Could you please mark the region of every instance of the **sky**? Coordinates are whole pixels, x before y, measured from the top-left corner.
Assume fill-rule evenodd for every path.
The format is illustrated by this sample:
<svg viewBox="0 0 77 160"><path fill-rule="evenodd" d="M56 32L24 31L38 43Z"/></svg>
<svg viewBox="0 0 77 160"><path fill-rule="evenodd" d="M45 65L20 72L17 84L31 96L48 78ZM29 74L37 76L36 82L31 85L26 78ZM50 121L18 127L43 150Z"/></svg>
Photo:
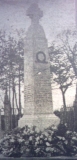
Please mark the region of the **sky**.
<svg viewBox="0 0 77 160"><path fill-rule="evenodd" d="M38 0L39 7L40 7L43 12L43 16L40 21L40 23L43 27L48 41L48 46L51 46L52 43L55 39L57 34L62 32L63 30L71 28L72 29L74 29L76 27L75 16L75 0ZM26 11L30 5L30 4L34 2L34 0L4 0L0 1L0 29L4 30L9 34L13 34L16 30L17 29L25 29L25 33L26 32L30 24L30 20L29 17L26 16ZM52 88L53 98L53 106L54 110L61 107L62 105L62 99L60 91ZM71 87L66 94L67 104L69 106L71 105L74 99L75 93L75 87Z"/></svg>
<svg viewBox="0 0 77 160"><path fill-rule="evenodd" d="M43 12L43 16L40 22L42 25L45 31L46 36L48 41L48 45L51 45L51 43L55 37L57 33L60 33L61 31L70 27L71 28L75 27L75 9L74 0L38 0L39 6ZM26 16L26 10L34 0L15 0L2 0L0 6L0 28L1 28L11 33L13 33L13 30L23 28L24 28L26 32L30 24L30 21L29 17Z"/></svg>

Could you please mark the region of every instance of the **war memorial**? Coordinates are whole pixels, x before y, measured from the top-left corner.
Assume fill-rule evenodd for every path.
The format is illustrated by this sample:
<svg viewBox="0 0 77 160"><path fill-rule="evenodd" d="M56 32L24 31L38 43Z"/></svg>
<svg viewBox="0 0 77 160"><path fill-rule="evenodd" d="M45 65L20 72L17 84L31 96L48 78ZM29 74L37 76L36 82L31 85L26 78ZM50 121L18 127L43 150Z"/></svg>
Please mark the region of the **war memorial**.
<svg viewBox="0 0 77 160"><path fill-rule="evenodd" d="M26 38L24 44L24 86L24 115L19 121L19 127L24 127L22 126L27 125L32 126L32 125L36 126L40 129L43 129L48 127L54 124L57 125L58 125L60 121L58 117L53 114L52 94L51 83L50 66L48 52L48 46L46 37L43 28L40 24L39 22L40 18L43 18L43 13L38 6L38 4L37 3L33 3L27 11L27 15L31 20L31 24L26 34Z"/></svg>
<svg viewBox="0 0 77 160"><path fill-rule="evenodd" d="M0 155L0 159L7 159L11 160L15 159L19 159L41 160L45 159L48 160L52 159L59 160L77 159L77 96L77 81L75 81L77 77L76 72L77 67L76 63L77 53L77 41L73 42L74 46L70 49L70 44L68 47L68 35L72 34L68 29L62 33L67 33L67 42L63 47L65 48L60 48L58 41L57 42L55 48L53 43L48 47L49 42L44 25L44 21L41 24L41 20L44 20L44 15L46 11L42 4L40 0L34 0L28 1L23 0L23 3L13 0L11 3L11 0L5 0L8 5L9 10L9 6L13 6L13 13L15 13L14 19L18 14L20 22L21 17L20 16L22 12L22 16L25 10L26 22L24 18L23 27L27 26L26 32L21 30L17 31L18 37L16 35L12 35L13 37L9 36L10 38L6 41L0 37L0 39L3 43L6 42L6 47L2 46L4 50L1 50L1 43L0 46L0 51L3 55L2 54L1 64L5 64L3 68L1 68L0 73L3 73L3 77L6 72L7 74L6 78L1 80L0 76L0 85L3 80L7 83L2 83L4 90L4 98L3 102L4 106L3 111L3 116L0 108ZM55 81L60 91L63 91L63 104L62 109L54 111L53 98L52 79L54 80L59 74L59 81ZM60 16L64 16L64 13L59 12L61 8L60 9L63 0L54 1L52 0L52 6L47 7L52 8L51 23L53 30L51 36L53 40L53 33L55 36L55 28L57 21L55 22L53 15L56 15L57 18L63 20L63 25L65 20ZM66 93L67 89L72 88L72 84L73 80L76 85L75 88L75 94L74 101L72 107L69 107L66 102ZM73 5L73 11L75 10L74 5L75 3L77 6L77 2L73 2L68 4L68 10L66 5L62 7L64 11L67 10L68 15L71 13L69 8ZM62 100L62 99L55 100L58 108L60 103L57 103ZM17 17L17 22L14 23L15 26L18 23L18 27L22 24L18 22L18 18ZM64 26L67 27L67 24L73 24L73 20L69 20L71 21ZM58 11L53 14L55 5ZM47 6L47 1L43 0L45 7ZM66 52L66 55L65 55L64 51L67 51L67 48L69 48L70 52ZM10 25L11 20L9 17L7 20ZM76 36L76 29L73 33L73 36ZM18 13L14 11L16 10L18 5ZM64 18L68 19L69 15ZM56 88L55 94L58 93ZM19 10L19 6L21 8L21 12ZM67 5L69 0L66 0ZM26 10L25 8L25 4L27 5ZM27 21L31 22L28 25ZM22 95L25 97L22 100ZM70 80L72 76L72 83ZM71 102L72 97L71 95L70 102ZM8 33L10 28L8 27ZM72 60L74 61L72 66ZM67 100L70 95L67 96ZM59 25L58 30L60 31ZM50 0L48 2L50 5ZM73 14L71 19L73 19ZM0 35L2 32L0 30ZM73 59L71 58L73 54ZM24 85L24 90L22 89ZM73 94L73 89L71 94ZM68 58L65 57L68 55ZM4 130L1 128L4 127ZM76 12L77 15L77 9Z"/></svg>

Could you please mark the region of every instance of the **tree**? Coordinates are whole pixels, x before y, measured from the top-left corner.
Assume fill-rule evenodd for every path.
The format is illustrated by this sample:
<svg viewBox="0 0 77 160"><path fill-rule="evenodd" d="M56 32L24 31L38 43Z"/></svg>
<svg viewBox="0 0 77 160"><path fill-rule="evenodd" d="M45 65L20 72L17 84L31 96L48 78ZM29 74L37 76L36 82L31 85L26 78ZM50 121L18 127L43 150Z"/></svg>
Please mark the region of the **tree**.
<svg viewBox="0 0 77 160"><path fill-rule="evenodd" d="M76 79L77 79L77 31L73 30L66 30L64 31L60 34L57 36L57 40L60 42L59 45L59 49L63 54L64 55L65 54L68 60L71 65L70 67L73 69Z"/></svg>
<svg viewBox="0 0 77 160"><path fill-rule="evenodd" d="M71 87L74 75L72 68L71 70L71 65L69 61L68 60L68 59L64 53L63 55L63 52L59 49L61 48L57 48L53 45L54 46L50 47L50 52L49 52L51 64L50 70L51 68L51 73L53 73L53 81L57 83L59 85L59 89L60 89L62 94L63 102L64 111L66 112L66 103L65 94L67 90L69 87L70 85Z"/></svg>
<svg viewBox="0 0 77 160"><path fill-rule="evenodd" d="M20 107L21 102L20 101L18 106L17 102L16 91L16 86L19 86L19 102L20 100L20 95L21 97L20 89L22 82L23 84L24 70L24 66L23 59L24 55L23 46L23 42L21 38L21 40L19 39L17 40L12 37L8 36L9 37L6 37L4 32L0 31L0 88L3 90L5 90L7 85L9 96L10 102L11 100L11 96L10 96L12 92L12 101L11 105L13 108L13 115L14 113L14 103L16 100L16 105L18 109L18 113L20 109L20 113L21 111L21 105Z"/></svg>
<svg viewBox="0 0 77 160"><path fill-rule="evenodd" d="M58 35L57 34L56 42L51 46L49 50L50 50L51 69L51 72L53 72L53 80L59 84L59 87L61 91L63 99L65 113L66 111L66 107L65 94L68 88L72 83L75 79L77 82L77 31L65 30L67 31L64 31Z"/></svg>

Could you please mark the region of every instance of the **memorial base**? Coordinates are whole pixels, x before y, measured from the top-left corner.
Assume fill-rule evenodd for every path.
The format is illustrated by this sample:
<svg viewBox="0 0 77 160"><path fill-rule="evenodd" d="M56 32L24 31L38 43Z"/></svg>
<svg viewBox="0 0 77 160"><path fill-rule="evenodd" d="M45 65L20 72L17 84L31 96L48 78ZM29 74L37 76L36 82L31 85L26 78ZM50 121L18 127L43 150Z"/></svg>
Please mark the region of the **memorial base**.
<svg viewBox="0 0 77 160"><path fill-rule="evenodd" d="M37 130L41 130L41 131L53 125L58 126L60 122L60 119L54 114L43 114L39 115L25 115L20 119L18 123L18 127L22 128L23 127L26 125L30 126L29 127L35 126L39 129Z"/></svg>

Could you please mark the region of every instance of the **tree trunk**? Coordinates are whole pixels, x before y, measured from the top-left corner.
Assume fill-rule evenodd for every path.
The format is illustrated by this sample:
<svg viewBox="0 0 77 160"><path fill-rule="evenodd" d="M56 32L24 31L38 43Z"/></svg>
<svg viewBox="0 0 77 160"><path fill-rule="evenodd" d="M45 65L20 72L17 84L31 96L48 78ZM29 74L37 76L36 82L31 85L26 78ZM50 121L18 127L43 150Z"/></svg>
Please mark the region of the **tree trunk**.
<svg viewBox="0 0 77 160"><path fill-rule="evenodd" d="M64 113L64 123L66 123L66 106L65 93L64 94L63 90L61 90L62 92L63 103Z"/></svg>
<svg viewBox="0 0 77 160"><path fill-rule="evenodd" d="M19 64L19 119L21 116L21 93L20 92L21 92L20 79L20 66Z"/></svg>
<svg viewBox="0 0 77 160"><path fill-rule="evenodd" d="M15 101L17 109L18 110L17 98L16 93L16 89L14 87L14 89Z"/></svg>
<svg viewBox="0 0 77 160"><path fill-rule="evenodd" d="M9 80L9 101L11 110L10 114L10 118L11 122L10 120L10 126L11 128L9 129L12 129L12 113L11 100L11 88L10 77Z"/></svg>
<svg viewBox="0 0 77 160"><path fill-rule="evenodd" d="M12 83L12 90L13 92L12 103L13 114L14 116L14 78L13 76Z"/></svg>
<svg viewBox="0 0 77 160"><path fill-rule="evenodd" d="M74 107L74 130L77 131L77 80L76 82L76 87L75 100L73 105Z"/></svg>
<svg viewBox="0 0 77 160"><path fill-rule="evenodd" d="M66 105L65 94L66 93L62 92L63 102L64 111L66 111Z"/></svg>

